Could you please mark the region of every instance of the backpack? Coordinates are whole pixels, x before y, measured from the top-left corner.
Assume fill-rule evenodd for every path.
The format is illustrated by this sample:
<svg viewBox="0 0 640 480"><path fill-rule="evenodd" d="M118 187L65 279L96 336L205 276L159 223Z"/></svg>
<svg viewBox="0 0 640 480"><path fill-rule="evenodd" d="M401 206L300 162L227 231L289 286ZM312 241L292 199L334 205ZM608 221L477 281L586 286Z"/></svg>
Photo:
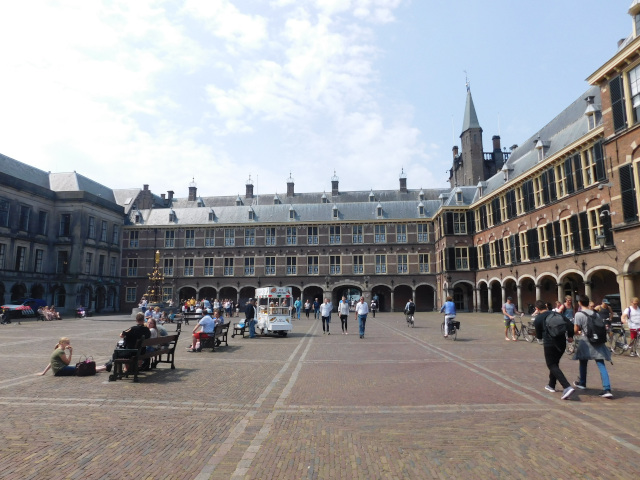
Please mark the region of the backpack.
<svg viewBox="0 0 640 480"><path fill-rule="evenodd" d="M607 336L606 329L604 321L600 316L595 314L589 315L584 312L587 317L587 329L585 334L590 343L596 345L604 344L607 340Z"/></svg>
<svg viewBox="0 0 640 480"><path fill-rule="evenodd" d="M414 314L415 312L415 304L412 302L410 302L407 309L406 308L406 312L410 314Z"/></svg>
<svg viewBox="0 0 640 480"><path fill-rule="evenodd" d="M547 333L551 338L562 338L564 339L567 332L567 325L566 320L564 316L556 312L552 312L545 320L545 325Z"/></svg>

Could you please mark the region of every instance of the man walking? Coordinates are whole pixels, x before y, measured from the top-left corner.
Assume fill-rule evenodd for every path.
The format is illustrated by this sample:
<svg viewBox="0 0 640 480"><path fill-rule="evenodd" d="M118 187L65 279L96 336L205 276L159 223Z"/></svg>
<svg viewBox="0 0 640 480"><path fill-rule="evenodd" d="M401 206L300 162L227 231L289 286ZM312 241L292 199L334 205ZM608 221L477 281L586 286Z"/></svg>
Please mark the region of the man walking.
<svg viewBox="0 0 640 480"><path fill-rule="evenodd" d="M320 307L321 318L322 318L323 333L330 335L329 329L331 317L331 313L333 308L332 304L329 299L330 298L325 298L324 303ZM326 325L326 331L325 328L325 323Z"/></svg>
<svg viewBox="0 0 640 480"><path fill-rule="evenodd" d="M361 296L360 300L356 306L356 314L358 318L360 339L363 339L365 334L365 330L367 315L369 311L368 306L363 296Z"/></svg>
<svg viewBox="0 0 640 480"><path fill-rule="evenodd" d="M256 310L254 304L254 299L250 298L246 305L245 314L245 324L248 324L249 328L249 338L256 338L255 325L256 321L255 318L256 314Z"/></svg>
<svg viewBox="0 0 640 480"><path fill-rule="evenodd" d="M536 308L539 313L535 316L534 324L536 331L536 337L543 340L544 357L549 371L549 381L545 388L548 392L555 392L556 381L560 382L563 388L562 401L567 399L576 391L571 386L559 366L559 362L566 348L566 341L573 342L573 336L574 334L573 325L567 318L556 312L549 311L546 304L538 299L535 304ZM564 337L566 332L568 338Z"/></svg>
<svg viewBox="0 0 640 480"><path fill-rule="evenodd" d="M638 341L638 337L640 333L640 310L639 305L640 301L638 297L634 297L630 306L624 310L621 318L622 322L628 324L630 335L630 340L629 347L625 346L625 349L630 348ZM631 351L630 356L636 356L635 352Z"/></svg>
<svg viewBox="0 0 640 480"><path fill-rule="evenodd" d="M520 314L517 309L516 305L512 302L512 297L508 297L507 302L503 305L502 310L504 316L505 332L505 340L508 341L510 340L509 336L509 327L511 327L512 333L512 337L513 341L517 341L515 334L515 314Z"/></svg>
<svg viewBox="0 0 640 480"><path fill-rule="evenodd" d="M579 378L573 385L582 390L586 389L588 360L595 360L600 372L603 390L599 394L600 397L607 398L612 398L612 396L609 376L604 361L611 361L611 353L605 342L606 340L606 331L602 332L597 339L593 337L597 315L593 311L588 308L589 304L589 297L582 295L578 298L582 309L574 315L574 331L576 335L581 335L577 350L574 356L580 362L579 369Z"/></svg>
<svg viewBox="0 0 640 480"><path fill-rule="evenodd" d="M300 319L300 316L302 304L300 298L298 297L295 302L294 305L297 319Z"/></svg>
<svg viewBox="0 0 640 480"><path fill-rule="evenodd" d="M318 319L318 318L320 311L320 304L317 297L314 301L313 303L314 317L314 319Z"/></svg>

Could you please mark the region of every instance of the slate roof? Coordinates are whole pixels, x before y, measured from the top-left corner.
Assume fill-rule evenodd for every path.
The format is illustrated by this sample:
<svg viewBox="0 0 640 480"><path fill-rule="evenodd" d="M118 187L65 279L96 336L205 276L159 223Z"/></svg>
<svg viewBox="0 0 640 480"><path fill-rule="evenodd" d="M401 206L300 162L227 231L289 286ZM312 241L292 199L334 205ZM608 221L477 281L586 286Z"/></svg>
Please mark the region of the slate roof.
<svg viewBox="0 0 640 480"><path fill-rule="evenodd" d="M39 169L16 160L10 157L0 154L0 172L17 178L47 189L49 189L49 174Z"/></svg>
<svg viewBox="0 0 640 480"><path fill-rule="evenodd" d="M468 89L467 92L466 102L463 122L462 131L463 133L471 128L481 128L478 120L475 108L471 94L470 89Z"/></svg>
<svg viewBox="0 0 640 480"><path fill-rule="evenodd" d="M538 164L538 152L535 148L538 139L547 144L548 148L545 152L545 158L552 156L569 145L574 143L584 136L589 132L587 118L584 114L588 107L584 99L588 96L593 96L596 109L601 110L601 104L600 87L594 85L584 93L551 121L514 150L505 164L507 168L512 169L509 173L509 183L524 175ZM503 172L498 172L486 181L486 189L483 198L501 187L505 184ZM477 191L472 201L480 200ZM602 124L600 116L598 125Z"/></svg>

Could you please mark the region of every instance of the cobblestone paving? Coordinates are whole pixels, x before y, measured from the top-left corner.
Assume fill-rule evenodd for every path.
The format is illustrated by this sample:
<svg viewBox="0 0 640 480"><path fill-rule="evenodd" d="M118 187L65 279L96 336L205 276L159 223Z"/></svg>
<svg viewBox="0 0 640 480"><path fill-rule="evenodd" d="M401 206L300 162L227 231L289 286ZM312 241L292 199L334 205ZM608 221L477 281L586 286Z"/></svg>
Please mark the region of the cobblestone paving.
<svg viewBox="0 0 640 480"><path fill-rule="evenodd" d="M230 339L229 347L195 354L186 352L191 327L186 326L176 358L176 371L162 364L155 372L142 374L139 384L128 380L109 382L106 373L84 378L60 378L32 375L43 369L59 336L71 337L75 357L86 353L102 363L110 356L120 331L133 323L123 316L49 322L26 321L0 327L0 402L3 414L0 424L0 479L489 479L630 479L640 466L640 418L636 414L640 385L637 370L640 359L616 356L609 368L615 399L599 399L600 379L594 363L589 366L588 389L565 401L543 389L548 377L540 345L505 341L499 314L461 314L462 328L456 342L441 337L439 314L416 314L416 328L408 329L401 314L381 314L368 321L366 339L359 339L352 314L350 335L341 335L338 322L332 322L332 335L322 335L320 321L302 319L294 323L294 332L287 338ZM570 381L577 377L577 363L564 357L561 366Z"/></svg>

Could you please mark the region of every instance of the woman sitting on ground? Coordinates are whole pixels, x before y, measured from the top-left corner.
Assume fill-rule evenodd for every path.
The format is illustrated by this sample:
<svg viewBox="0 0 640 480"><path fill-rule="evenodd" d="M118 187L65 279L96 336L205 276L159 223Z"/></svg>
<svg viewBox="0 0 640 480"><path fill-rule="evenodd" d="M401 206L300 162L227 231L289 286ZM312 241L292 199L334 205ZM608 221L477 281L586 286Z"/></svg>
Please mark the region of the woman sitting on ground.
<svg viewBox="0 0 640 480"><path fill-rule="evenodd" d="M62 337L56 345L54 351L51 356L50 362L44 370L44 371L37 375L45 375L50 368L54 371L54 376L76 376L76 365L70 365L73 347L70 344L70 340L66 337ZM105 371L108 369L108 365L96 367L96 372Z"/></svg>

